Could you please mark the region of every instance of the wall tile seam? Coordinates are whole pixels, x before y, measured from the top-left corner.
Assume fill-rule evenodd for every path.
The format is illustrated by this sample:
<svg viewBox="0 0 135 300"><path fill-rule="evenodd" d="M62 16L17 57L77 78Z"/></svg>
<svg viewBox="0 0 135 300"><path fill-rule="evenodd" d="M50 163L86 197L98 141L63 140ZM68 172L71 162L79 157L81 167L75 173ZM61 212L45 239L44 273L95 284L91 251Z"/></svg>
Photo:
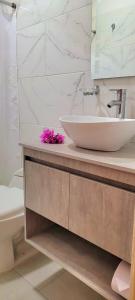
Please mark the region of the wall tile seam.
<svg viewBox="0 0 135 300"><path fill-rule="evenodd" d="M46 74L40 75L36 75L30 76L32 75L28 76L18 77L18 80L20 80L34 78L39 78L50 77L59 76L63 76L72 74L87 73L91 70L88 68L89 69L85 69L71 72L59 73Z"/></svg>
<svg viewBox="0 0 135 300"><path fill-rule="evenodd" d="M87 70L83 70L71 72L61 73L48 74L40 75L26 76L22 77L18 77L18 81L19 79L20 81L24 79L40 78L48 77L61 76L76 74L82 74L80 73L85 74L86 74L91 70L89 69Z"/></svg>
<svg viewBox="0 0 135 300"><path fill-rule="evenodd" d="M65 13L54 16L49 18L49 17L45 19L43 19L31 24L31 25L26 26L19 29L17 27L17 34L22 31L28 28L30 28L40 24L43 24L47 22L58 18L62 16L66 16L66 15L79 10L86 7L90 7L91 9L92 3L89 3L89 4L82 6L78 8L74 9L70 11L65 12Z"/></svg>

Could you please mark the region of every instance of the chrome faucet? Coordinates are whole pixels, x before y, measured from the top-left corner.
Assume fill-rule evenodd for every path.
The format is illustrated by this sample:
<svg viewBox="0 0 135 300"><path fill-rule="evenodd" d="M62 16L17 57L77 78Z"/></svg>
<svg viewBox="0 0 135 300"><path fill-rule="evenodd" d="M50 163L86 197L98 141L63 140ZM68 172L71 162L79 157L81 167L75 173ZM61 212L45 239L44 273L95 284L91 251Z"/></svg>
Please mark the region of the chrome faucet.
<svg viewBox="0 0 135 300"><path fill-rule="evenodd" d="M127 90L125 89L110 89L111 90L109 91L116 92L117 98L118 99L110 101L107 105L108 108L112 108L112 107L116 106L117 110L116 108L116 117L119 118L124 119L125 117L126 100Z"/></svg>

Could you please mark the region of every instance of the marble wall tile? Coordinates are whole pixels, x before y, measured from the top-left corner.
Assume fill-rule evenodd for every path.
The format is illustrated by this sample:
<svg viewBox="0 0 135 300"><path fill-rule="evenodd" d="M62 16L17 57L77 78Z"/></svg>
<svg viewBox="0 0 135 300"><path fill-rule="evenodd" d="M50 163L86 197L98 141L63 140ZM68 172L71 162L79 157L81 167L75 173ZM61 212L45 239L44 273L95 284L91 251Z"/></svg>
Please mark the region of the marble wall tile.
<svg viewBox="0 0 135 300"><path fill-rule="evenodd" d="M59 127L59 116L66 114L80 114L84 113L83 89L84 83L84 73L75 73L68 75L60 75L40 77L26 78L21 79L19 85L20 111L20 119L21 123L34 124L53 127Z"/></svg>
<svg viewBox="0 0 135 300"><path fill-rule="evenodd" d="M20 0L18 1L17 10L17 30L22 29L24 28L40 22L40 18L37 5L34 0ZM46 1L42 0L38 0L39 4L39 5L44 2Z"/></svg>
<svg viewBox="0 0 135 300"><path fill-rule="evenodd" d="M20 132L21 142L27 142L32 144L34 142L39 142L39 138L41 133L45 126L38 125L25 123L20 123Z"/></svg>
<svg viewBox="0 0 135 300"><path fill-rule="evenodd" d="M55 74L58 74L74 72L78 72L90 69L90 33L91 29L90 18L90 6L87 6L66 14L62 16L52 19L49 21L37 24L26 28L22 30L18 31L17 39L18 47L18 69L19 77L25 77Z"/></svg>
<svg viewBox="0 0 135 300"><path fill-rule="evenodd" d="M127 78L118 78L92 81L91 76L90 55L91 57L90 44L91 18L91 1L87 0L24 0L20 0L20 7L18 11L18 57L19 81L20 120L20 137L24 140L25 138L30 141L38 138L43 127L53 127L62 131L58 120L60 115L69 114L84 114L115 117L116 113L116 108L108 109L107 104L110 100L114 99L114 95L108 90L112 88L127 88L127 94L126 117L135 118L135 77ZM100 94L96 96L83 97L83 91L91 88L96 84L100 85ZM133 50L131 56L135 54Z"/></svg>
<svg viewBox="0 0 135 300"><path fill-rule="evenodd" d="M45 5L43 2L43 5L39 6L40 18L41 20L45 20L49 18L52 18L57 16L62 15L73 10L75 10L79 8L83 7L91 3L91 0L57 0L53 1L49 0L45 2L47 3Z"/></svg>
<svg viewBox="0 0 135 300"><path fill-rule="evenodd" d="M82 71L90 69L90 34L91 30L90 13L91 10L89 5L85 7L80 9L64 15L53 19L47 22L47 74L55 74L75 72Z"/></svg>
<svg viewBox="0 0 135 300"><path fill-rule="evenodd" d="M18 20L17 25L18 29L23 29L21 28L27 27L33 24L38 23L49 18L51 18L79 8L91 3L91 0L28 0L19 0L18 13L17 12L18 18Z"/></svg>
<svg viewBox="0 0 135 300"><path fill-rule="evenodd" d="M17 47L18 67L18 73L19 77L34 76L44 75L46 72L46 24L44 23L40 23L24 29L18 32L17 35Z"/></svg>

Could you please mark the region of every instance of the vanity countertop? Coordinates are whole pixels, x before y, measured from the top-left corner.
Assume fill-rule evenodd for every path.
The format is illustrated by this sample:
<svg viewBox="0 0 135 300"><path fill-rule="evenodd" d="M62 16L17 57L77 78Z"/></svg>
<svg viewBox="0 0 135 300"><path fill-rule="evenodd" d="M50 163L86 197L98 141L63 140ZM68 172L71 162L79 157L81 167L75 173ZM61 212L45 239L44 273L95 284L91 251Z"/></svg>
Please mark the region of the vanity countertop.
<svg viewBox="0 0 135 300"><path fill-rule="evenodd" d="M68 143L67 145L66 143L62 145L54 145L42 144L38 141L31 143L30 144L24 141L23 140L20 144L24 147L28 149L30 149L62 157L69 158L75 160L86 162L92 164L106 167L122 171L131 173L135 173L135 143L130 143L128 144L120 150L116 152L107 152L95 151L87 150L75 147L74 144Z"/></svg>

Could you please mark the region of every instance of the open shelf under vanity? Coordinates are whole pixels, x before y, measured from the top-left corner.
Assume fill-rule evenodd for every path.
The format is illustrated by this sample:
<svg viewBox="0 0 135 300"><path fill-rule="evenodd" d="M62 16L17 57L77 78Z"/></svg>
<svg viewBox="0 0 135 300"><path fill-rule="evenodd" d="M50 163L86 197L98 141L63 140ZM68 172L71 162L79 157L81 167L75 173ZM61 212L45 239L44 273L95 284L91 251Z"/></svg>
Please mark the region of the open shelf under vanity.
<svg viewBox="0 0 135 300"><path fill-rule="evenodd" d="M54 223L32 211L26 208L26 217L27 221L26 234L27 242L41 252L62 265L62 267L68 271L95 291L106 299L111 300L122 300L123 298L115 293L111 288L111 282L114 272L120 261L120 259L99 248L74 234L60 226Z"/></svg>

